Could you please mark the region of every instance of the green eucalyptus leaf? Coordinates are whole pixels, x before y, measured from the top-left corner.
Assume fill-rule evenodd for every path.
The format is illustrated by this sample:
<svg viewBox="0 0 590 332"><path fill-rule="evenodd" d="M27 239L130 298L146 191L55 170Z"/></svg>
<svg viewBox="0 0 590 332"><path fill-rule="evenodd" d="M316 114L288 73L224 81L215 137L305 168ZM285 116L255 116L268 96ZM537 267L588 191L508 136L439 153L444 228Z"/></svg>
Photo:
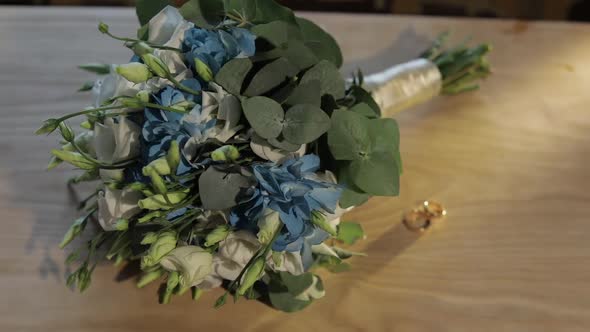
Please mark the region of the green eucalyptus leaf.
<svg viewBox="0 0 590 332"><path fill-rule="evenodd" d="M286 59L300 70L303 70L309 68L318 63L318 59L314 53L301 41L292 39L287 42L282 48L280 52Z"/></svg>
<svg viewBox="0 0 590 332"><path fill-rule="evenodd" d="M355 98L355 103L364 103L368 105L373 111L377 115L373 117L379 118L381 114L380 108L373 98L370 93L361 87L356 85L351 87L349 92L351 96Z"/></svg>
<svg viewBox="0 0 590 332"><path fill-rule="evenodd" d="M250 31L258 37L265 39L273 45L279 47L291 40L301 40L302 38L301 32L297 26L284 21L277 20L269 23L256 25Z"/></svg>
<svg viewBox="0 0 590 332"><path fill-rule="evenodd" d="M257 5L256 1L250 0L224 0L224 8L226 13L233 13L233 14L237 13L243 18L247 21L252 22L256 17L256 11Z"/></svg>
<svg viewBox="0 0 590 332"><path fill-rule="evenodd" d="M302 293L308 289L313 283L313 274L309 272L298 275L294 275L288 272L280 272L280 276L289 293L296 296Z"/></svg>
<svg viewBox="0 0 590 332"><path fill-rule="evenodd" d="M218 170L213 167L209 167L200 177L198 182L201 201L204 209L211 210L222 210L230 208L237 205L237 196L244 188L248 188L251 184L251 181L246 177L238 173L230 173Z"/></svg>
<svg viewBox="0 0 590 332"><path fill-rule="evenodd" d="M211 29L215 27L222 19L224 12L224 4L222 0L190 0L181 7L179 9L180 14L187 20L202 28Z"/></svg>
<svg viewBox="0 0 590 332"><path fill-rule="evenodd" d="M339 273L348 271L352 268L348 263L344 262L340 258L333 256L323 255L319 255L313 265L317 267L322 267L333 273Z"/></svg>
<svg viewBox="0 0 590 332"><path fill-rule="evenodd" d="M327 131L330 127L330 118L320 107L309 104L300 104L292 107L286 112L284 124L283 135L288 142L296 144L305 144L314 141Z"/></svg>
<svg viewBox="0 0 590 332"><path fill-rule="evenodd" d="M349 171L354 184L364 191L371 194L381 196L397 196L399 193L399 172L396 160L392 153L382 153L376 152L370 154L368 157L355 160L351 162Z"/></svg>
<svg viewBox="0 0 590 332"><path fill-rule="evenodd" d="M244 94L244 95L253 97L254 96L260 96L281 84L287 79L294 76L298 73L298 69L285 58L279 58L266 65L255 74Z"/></svg>
<svg viewBox="0 0 590 332"><path fill-rule="evenodd" d="M294 152L300 149L302 145L298 144L294 144L287 141L283 139L284 140L280 140L277 138L270 138L269 140L268 138L268 143L273 146L282 150L290 152Z"/></svg>
<svg viewBox="0 0 590 332"><path fill-rule="evenodd" d="M245 58L237 58L239 59L234 59L226 63L219 71L215 77L215 81L223 87L227 91L234 95L239 96L241 93L243 82L248 73L251 69L253 65L249 59Z"/></svg>
<svg viewBox="0 0 590 332"><path fill-rule="evenodd" d="M371 138L368 131L368 119L363 116L356 113L344 110L336 110L332 115L332 124L328 133L328 144L331 152L336 160L354 160L366 155L370 152L371 144Z"/></svg>
<svg viewBox="0 0 590 332"><path fill-rule="evenodd" d="M326 60L322 60L306 72L301 80L301 85L311 81L316 80L320 82L320 90L322 96L326 94L332 95L336 99L342 99L345 95L345 82L337 68L332 62Z"/></svg>
<svg viewBox="0 0 590 332"><path fill-rule="evenodd" d="M340 207L344 209L355 206L361 206L369 200L370 196L369 194L355 191L348 188L346 188L342 193L340 197L339 202Z"/></svg>
<svg viewBox="0 0 590 332"><path fill-rule="evenodd" d="M273 0L249 0L256 2L256 18L252 23L258 24L267 23L278 20L285 21L295 25L297 24L295 17L292 10L287 7L280 5Z"/></svg>
<svg viewBox="0 0 590 332"><path fill-rule="evenodd" d="M269 98L259 96L243 100L242 105L246 118L252 127L259 136L266 139L278 137L283 129L284 112L280 104Z"/></svg>
<svg viewBox="0 0 590 332"><path fill-rule="evenodd" d="M341 67L343 60L341 51L339 45L333 37L316 24L304 18L298 17L296 19L302 33L304 42L314 53L318 59L330 61L332 63L337 67Z"/></svg>
<svg viewBox="0 0 590 332"><path fill-rule="evenodd" d="M356 113L368 118L377 118L379 117L369 105L365 103L359 103L350 108L349 111Z"/></svg>
<svg viewBox="0 0 590 332"><path fill-rule="evenodd" d="M294 312L299 311L303 309L309 305L313 301L304 301L297 299L293 295L288 292L269 292L269 298L271 303L273 307L284 312Z"/></svg>
<svg viewBox="0 0 590 332"><path fill-rule="evenodd" d="M136 8L136 13L139 21L142 26L146 24L164 8L169 5L171 5L171 1L167 0L135 0Z"/></svg>
<svg viewBox="0 0 590 332"><path fill-rule="evenodd" d="M308 104L313 105L319 107L321 106L320 82L316 80L312 80L305 83L306 84L301 84L294 88L294 89L289 96L283 103L287 105Z"/></svg>
<svg viewBox="0 0 590 332"><path fill-rule="evenodd" d="M355 243L359 239L364 238L364 232L360 224L353 222L341 222L338 226L338 234L337 239L345 243L346 244L351 245Z"/></svg>

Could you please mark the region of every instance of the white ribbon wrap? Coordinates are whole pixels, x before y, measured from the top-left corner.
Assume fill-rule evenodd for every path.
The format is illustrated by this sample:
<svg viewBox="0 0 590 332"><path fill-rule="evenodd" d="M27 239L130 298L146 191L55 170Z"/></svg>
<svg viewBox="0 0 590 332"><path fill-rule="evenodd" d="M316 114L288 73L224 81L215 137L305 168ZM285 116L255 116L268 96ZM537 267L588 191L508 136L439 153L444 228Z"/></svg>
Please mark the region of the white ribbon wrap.
<svg viewBox="0 0 590 332"><path fill-rule="evenodd" d="M373 97L382 110L382 117L391 117L396 113L405 109L427 101L439 95L442 87L442 76L437 66L429 60L423 59L417 59L391 67L381 72L369 75L364 77L364 88L372 92Z"/></svg>

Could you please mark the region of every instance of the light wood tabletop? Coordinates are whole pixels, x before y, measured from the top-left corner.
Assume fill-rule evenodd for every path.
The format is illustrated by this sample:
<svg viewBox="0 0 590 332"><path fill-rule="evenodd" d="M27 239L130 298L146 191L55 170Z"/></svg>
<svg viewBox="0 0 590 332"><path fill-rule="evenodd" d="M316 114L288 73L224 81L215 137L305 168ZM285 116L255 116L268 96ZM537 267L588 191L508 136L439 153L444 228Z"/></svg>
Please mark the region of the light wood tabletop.
<svg viewBox="0 0 590 332"><path fill-rule="evenodd" d="M495 46L491 59L495 73L477 92L437 100L397 115L401 130L401 146L404 165L400 198L376 198L344 218L362 222L368 237L354 248L369 255L352 259L353 270L338 274L322 273L328 295L302 312L286 315L256 302L240 301L217 310L211 308L220 291L208 292L195 304L189 297L175 298L170 305L157 305L156 285L138 291L133 280L118 281L119 269L107 263L98 267L89 290L81 295L65 287L65 253L56 247L76 214L72 196L64 182L74 173L66 166L47 173L44 168L58 137L36 137L32 132L48 117L78 110L88 104L91 97L74 91L92 76L75 68L78 64L90 62L125 63L131 55L126 48L96 32L96 22L104 19L118 35L132 35L137 26L132 9L0 8L0 331L285 331L590 331L590 26L578 24L387 16L305 14L329 30L343 46L345 74L360 66L368 73L414 57L435 34L451 29L457 41L471 35L476 41L489 41ZM421 236L404 229L400 216L422 199L437 199L448 207L448 217Z"/></svg>

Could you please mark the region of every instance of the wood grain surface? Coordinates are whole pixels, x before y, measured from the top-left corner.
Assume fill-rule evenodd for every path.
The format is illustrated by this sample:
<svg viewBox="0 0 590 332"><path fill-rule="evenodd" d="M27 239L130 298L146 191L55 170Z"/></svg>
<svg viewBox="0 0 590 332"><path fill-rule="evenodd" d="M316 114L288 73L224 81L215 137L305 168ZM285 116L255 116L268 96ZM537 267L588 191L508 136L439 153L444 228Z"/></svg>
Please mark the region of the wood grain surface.
<svg viewBox="0 0 590 332"><path fill-rule="evenodd" d="M330 31L342 45L346 60L345 73L359 66L369 72L412 58L437 33L450 29L458 40L468 36L495 44L491 60L496 71L479 92L437 100L396 116L401 128L404 169L400 198L376 198L344 218L363 222L368 238L355 248L367 252L369 257L352 259L353 271L334 275L323 274L327 296L304 311L287 316L256 302L241 301L216 310L211 307L220 291L206 293L198 304L187 297L174 299L171 305L157 305L156 286L137 291L132 280L118 281L119 269L107 264L98 267L91 287L83 296L64 287L65 254L56 247L76 213L72 195L63 183L72 173L66 166L51 172L44 171L50 148L56 146L57 137L36 137L32 133L45 118L77 110L89 103L89 97L74 91L91 76L74 68L77 64L89 62L126 63L130 52L94 29L98 20L105 20L118 35L131 35L136 27L132 9L35 9L0 7L0 278L0 331L284 331L590 331L590 64L590 26L561 23L541 23L413 17L310 14L306 15ZM439 199L450 210L447 218L421 237L408 231L400 224L401 214L421 199Z"/></svg>

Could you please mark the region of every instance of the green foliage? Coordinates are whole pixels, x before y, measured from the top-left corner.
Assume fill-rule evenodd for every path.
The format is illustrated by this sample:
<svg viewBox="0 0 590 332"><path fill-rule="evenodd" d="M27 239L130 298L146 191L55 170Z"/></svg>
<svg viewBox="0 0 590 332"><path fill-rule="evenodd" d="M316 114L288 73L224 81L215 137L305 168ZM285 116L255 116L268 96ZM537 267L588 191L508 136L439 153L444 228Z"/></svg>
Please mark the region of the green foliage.
<svg viewBox="0 0 590 332"><path fill-rule="evenodd" d="M313 283L313 274L308 272L297 276L291 274L287 272L281 272L278 274L271 274L271 280L269 284L269 299L274 308L286 312L295 312L303 309L313 302L311 299L307 301L295 298L309 288Z"/></svg>
<svg viewBox="0 0 590 332"><path fill-rule="evenodd" d="M240 59L234 59L225 64L219 71L215 77L215 81L223 87L227 91L236 96L241 94L243 82L248 73L252 67L252 62L248 59L238 58Z"/></svg>
<svg viewBox="0 0 590 332"><path fill-rule="evenodd" d="M280 5L273 0L251 0L252 2L256 2L256 16L252 23L257 24L267 23L278 20L285 21L292 24L296 24L296 20L292 10L284 6Z"/></svg>
<svg viewBox="0 0 590 332"><path fill-rule="evenodd" d="M298 17L296 19L301 31L305 45L310 48L319 60L326 60L332 63L338 68L342 66L343 59L339 45L333 37L314 23L304 18Z"/></svg>
<svg viewBox="0 0 590 332"><path fill-rule="evenodd" d="M86 81L78 90L78 92L83 92L92 90L92 89L94 85L94 81Z"/></svg>
<svg viewBox="0 0 590 332"><path fill-rule="evenodd" d="M314 263L314 267L319 267L324 268L333 273L339 273L349 271L351 268L350 264L344 262L338 257L331 256L325 255L318 255Z"/></svg>
<svg viewBox="0 0 590 332"><path fill-rule="evenodd" d="M311 80L303 84L301 84L294 88L288 97L283 103L287 105L306 104L313 105L319 107L321 106L320 83L318 80Z"/></svg>
<svg viewBox="0 0 590 332"><path fill-rule="evenodd" d="M136 13L139 21L141 25L145 25L149 22L151 18L158 14L162 9L168 5L171 5L171 2L168 0L136 0Z"/></svg>
<svg viewBox="0 0 590 332"><path fill-rule="evenodd" d="M326 94L331 95L336 99L344 98L345 94L345 83L337 67L332 63L326 60L322 60L317 64L305 73L301 80L301 85L313 81L320 81L320 92L322 96Z"/></svg>
<svg viewBox="0 0 590 332"><path fill-rule="evenodd" d="M284 112L280 104L269 98L259 96L246 99L242 102L244 113L248 121L257 134L263 138L277 138L283 129Z"/></svg>
<svg viewBox="0 0 590 332"><path fill-rule="evenodd" d="M331 152L336 160L346 161L339 164L339 173L348 178L349 182L364 192L373 195L394 196L398 194L400 169L399 154L399 134L397 123L392 119L369 119L364 116L349 110L337 110L333 113L331 128L328 132L328 143Z"/></svg>
<svg viewBox="0 0 590 332"><path fill-rule="evenodd" d="M222 19L225 11L223 1L219 0L190 0L181 7L179 9L180 14L187 20L202 28L210 29L215 27Z"/></svg>
<svg viewBox="0 0 590 332"><path fill-rule="evenodd" d="M262 95L286 81L288 78L293 77L298 73L298 68L296 67L285 58L281 57L266 65L255 74L244 94L244 95L252 97Z"/></svg>
<svg viewBox="0 0 590 332"><path fill-rule="evenodd" d="M213 167L209 167L199 178L199 191L202 203L204 209L209 210L221 210L228 209L236 205L237 205L237 196L244 188L248 188L251 184L248 178L238 173L233 173L221 171Z"/></svg>
<svg viewBox="0 0 590 332"><path fill-rule="evenodd" d="M330 125L330 119L324 111L317 106L309 104L300 104L292 107L286 112L284 124L283 135L287 141L296 144L303 144L311 142L317 139L329 129Z"/></svg>
<svg viewBox="0 0 590 332"><path fill-rule="evenodd" d="M337 239L345 243L346 244L351 245L355 243L359 239L363 238L364 232L360 224L353 222L341 222L338 227L338 232Z"/></svg>
<svg viewBox="0 0 590 332"><path fill-rule="evenodd" d="M280 47L292 40L302 40L301 32L297 26L284 21L277 20L279 21L273 21L269 23L256 25L251 28L251 32L255 34L258 38L262 38L266 40L275 46Z"/></svg>

